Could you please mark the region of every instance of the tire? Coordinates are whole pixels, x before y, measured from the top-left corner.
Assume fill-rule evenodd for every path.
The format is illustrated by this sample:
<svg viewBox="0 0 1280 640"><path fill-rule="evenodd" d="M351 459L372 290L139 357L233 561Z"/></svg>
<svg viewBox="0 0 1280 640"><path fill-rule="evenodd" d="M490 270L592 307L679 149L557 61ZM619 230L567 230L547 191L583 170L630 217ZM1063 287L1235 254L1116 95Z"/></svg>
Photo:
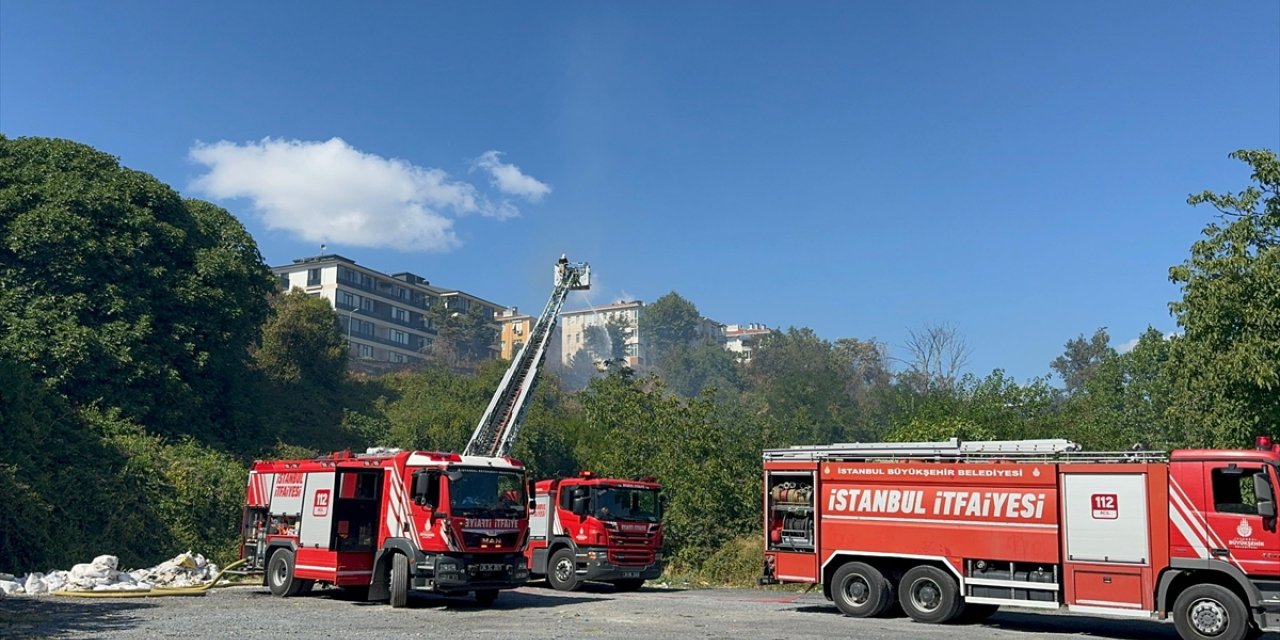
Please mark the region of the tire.
<svg viewBox="0 0 1280 640"><path fill-rule="evenodd" d="M281 549L273 553L269 562L266 577L271 594L282 597L292 597L298 595L307 581L299 579L295 576L295 564L294 553L288 549Z"/></svg>
<svg viewBox="0 0 1280 640"><path fill-rule="evenodd" d="M1247 637L1251 626L1248 611L1244 604L1234 592L1222 586L1214 584L1199 584L1191 587L1182 592L1175 601L1173 612L1176 629L1184 640L1243 640Z"/></svg>
<svg viewBox="0 0 1280 640"><path fill-rule="evenodd" d="M953 621L963 624L972 624L982 622L998 611L999 605L986 604L965 603L960 613Z"/></svg>
<svg viewBox="0 0 1280 640"><path fill-rule="evenodd" d="M390 605L394 608L402 608L408 605L408 557L401 553L393 554L390 584Z"/></svg>
<svg viewBox="0 0 1280 640"><path fill-rule="evenodd" d="M613 581L612 583L617 591L622 592L631 592L639 590L646 581L643 579L624 579Z"/></svg>
<svg viewBox="0 0 1280 640"><path fill-rule="evenodd" d="M568 548L562 548L553 554L549 562L546 577L549 584L554 588L561 591L575 591L580 585L576 572L575 552Z"/></svg>
<svg viewBox="0 0 1280 640"><path fill-rule="evenodd" d="M833 575L831 586L831 596L837 607L844 615L854 617L871 617L882 615L894 602L892 586L879 570L872 566L861 562L850 562L839 567Z"/></svg>
<svg viewBox="0 0 1280 640"><path fill-rule="evenodd" d="M963 604L956 581L942 569L926 565L921 565L911 569L904 574L900 583L898 596L900 604L907 615L917 622L938 624L953 620L960 614Z"/></svg>
<svg viewBox="0 0 1280 640"><path fill-rule="evenodd" d="M498 589L486 589L475 591L475 599L478 605L482 607L489 607L495 602L499 594Z"/></svg>

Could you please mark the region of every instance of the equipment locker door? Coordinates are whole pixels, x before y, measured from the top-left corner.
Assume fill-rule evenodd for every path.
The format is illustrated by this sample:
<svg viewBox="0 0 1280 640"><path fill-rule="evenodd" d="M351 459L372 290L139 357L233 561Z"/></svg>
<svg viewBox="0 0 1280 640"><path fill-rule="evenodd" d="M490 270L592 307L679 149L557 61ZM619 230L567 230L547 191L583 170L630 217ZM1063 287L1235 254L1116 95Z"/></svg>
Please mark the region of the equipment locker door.
<svg viewBox="0 0 1280 640"><path fill-rule="evenodd" d="M1062 488L1064 578L1068 606L1079 608L1144 611L1150 611L1151 552L1149 523L1148 476L1143 473L1062 473Z"/></svg>
<svg viewBox="0 0 1280 640"><path fill-rule="evenodd" d="M766 476L766 545L768 551L776 553L774 571L776 578L782 581L797 582L812 582L818 579L817 529L816 522L817 515L815 499L817 492L814 471L770 471Z"/></svg>

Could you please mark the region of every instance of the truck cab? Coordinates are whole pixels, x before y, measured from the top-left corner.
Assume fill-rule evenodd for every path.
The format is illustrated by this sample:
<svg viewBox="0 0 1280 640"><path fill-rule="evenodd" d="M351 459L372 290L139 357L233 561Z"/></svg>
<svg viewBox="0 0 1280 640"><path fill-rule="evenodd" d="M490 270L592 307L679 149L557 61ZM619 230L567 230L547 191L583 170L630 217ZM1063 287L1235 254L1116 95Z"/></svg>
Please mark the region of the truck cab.
<svg viewBox="0 0 1280 640"><path fill-rule="evenodd" d="M251 569L264 571L264 583L277 596L295 596L307 592L317 581L342 587L363 600L389 600L394 607L405 606L410 592L429 592L452 596L472 593L483 606L494 602L500 590L521 587L530 577L522 549L527 542L529 509L524 465L514 459L392 449L372 450L361 456L342 451L317 459L261 461L254 464L249 476L241 552Z"/></svg>
<svg viewBox="0 0 1280 640"><path fill-rule="evenodd" d="M639 589L646 580L657 578L663 571L663 538L661 486L652 478L631 480L595 477L591 472L582 472L578 477L538 481L534 489L534 512L530 522L530 543L525 552L534 576L545 576L549 584L556 589L570 591L587 581L607 582L624 591Z"/></svg>

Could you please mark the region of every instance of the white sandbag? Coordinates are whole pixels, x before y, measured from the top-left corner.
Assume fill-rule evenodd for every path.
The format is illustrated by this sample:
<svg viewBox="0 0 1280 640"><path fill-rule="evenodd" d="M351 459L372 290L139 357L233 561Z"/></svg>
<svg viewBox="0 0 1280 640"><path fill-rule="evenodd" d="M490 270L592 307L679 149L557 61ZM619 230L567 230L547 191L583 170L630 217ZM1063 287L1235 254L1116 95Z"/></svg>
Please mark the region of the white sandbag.
<svg viewBox="0 0 1280 640"><path fill-rule="evenodd" d="M45 585L47 591L51 593L63 590L67 584L68 578L68 571L53 571L46 575L42 581Z"/></svg>
<svg viewBox="0 0 1280 640"><path fill-rule="evenodd" d="M102 555L94 558L92 564L106 568L110 570L114 570L118 569L118 557L109 555Z"/></svg>
<svg viewBox="0 0 1280 640"><path fill-rule="evenodd" d="M109 576L111 569L107 567L91 563L75 564L69 572L71 579L79 581L92 580L104 578Z"/></svg>
<svg viewBox="0 0 1280 640"><path fill-rule="evenodd" d="M21 593L23 589L22 585L15 580L0 580L0 590L6 595L12 595Z"/></svg>
<svg viewBox="0 0 1280 640"><path fill-rule="evenodd" d="M29 595L39 595L47 593L47 587L42 581L44 574L37 572L28 574L24 586L25 593Z"/></svg>

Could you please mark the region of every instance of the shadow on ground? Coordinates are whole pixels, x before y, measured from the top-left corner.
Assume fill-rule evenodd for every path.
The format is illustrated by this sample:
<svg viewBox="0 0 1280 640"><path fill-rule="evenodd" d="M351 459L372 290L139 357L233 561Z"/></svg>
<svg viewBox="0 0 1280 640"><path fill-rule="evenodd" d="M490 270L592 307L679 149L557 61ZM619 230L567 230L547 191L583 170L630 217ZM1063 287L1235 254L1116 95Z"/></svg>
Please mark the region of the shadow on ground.
<svg viewBox="0 0 1280 640"><path fill-rule="evenodd" d="M528 608L552 608L605 599L587 594L573 595L551 591L546 595L539 594L536 590L503 590L493 604L486 607L478 604L470 594L453 597L431 594L410 593L407 609L418 609L445 608L460 610L510 610ZM297 598L329 600L341 605L388 607L387 601L369 601L357 599L339 588L317 590ZM250 593L250 598L275 598L265 587Z"/></svg>
<svg viewBox="0 0 1280 640"><path fill-rule="evenodd" d="M139 620L134 611L151 608L158 605L133 599L127 600L80 600L50 596L34 597L7 597L0 600L0 638L43 638L56 635L71 634L93 634L129 630L138 626Z"/></svg>
<svg viewBox="0 0 1280 640"><path fill-rule="evenodd" d="M962 626L991 628L1013 633L1027 634L1030 639L1047 633L1066 634L1109 640L1176 640L1178 635L1173 625L1153 620L1129 620L1094 617L1079 615L1042 614L1002 611L982 622ZM808 605L795 608L796 612L842 615L833 604L821 605ZM896 611L885 617L905 619L905 615L895 606Z"/></svg>

